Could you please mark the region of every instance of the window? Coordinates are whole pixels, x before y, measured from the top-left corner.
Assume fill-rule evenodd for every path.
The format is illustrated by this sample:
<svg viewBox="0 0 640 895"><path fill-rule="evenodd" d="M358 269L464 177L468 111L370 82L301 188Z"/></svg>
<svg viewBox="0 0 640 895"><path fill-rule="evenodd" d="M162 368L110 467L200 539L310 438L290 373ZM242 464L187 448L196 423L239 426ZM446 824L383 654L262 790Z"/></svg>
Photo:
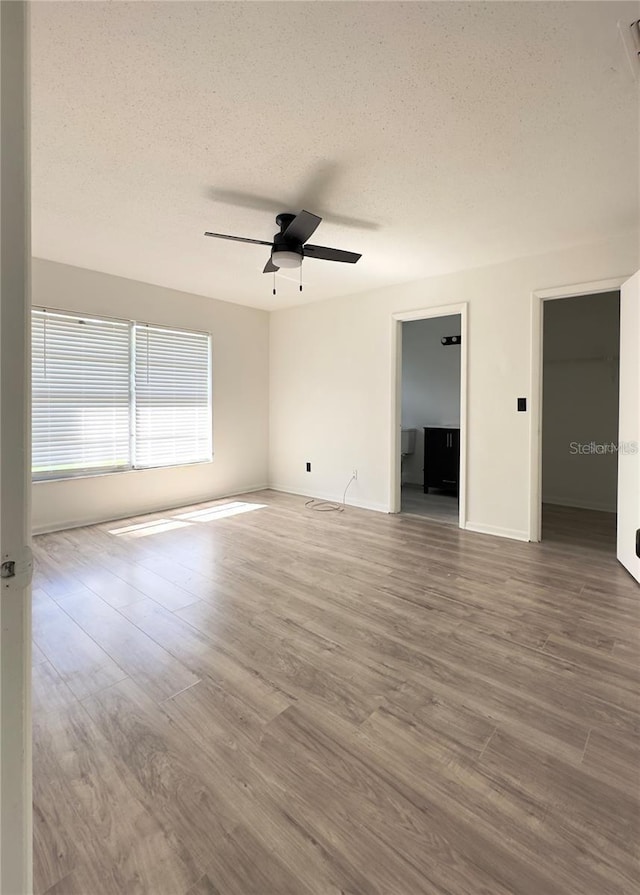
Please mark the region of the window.
<svg viewBox="0 0 640 895"><path fill-rule="evenodd" d="M124 322L80 318L72 316L34 311L32 317L32 472L36 479L129 468L130 326Z"/></svg>
<svg viewBox="0 0 640 895"><path fill-rule="evenodd" d="M211 449L211 421L209 395L209 338L200 333L170 330L144 325L135 325L135 449L136 465L142 467L165 466L210 459Z"/></svg>
<svg viewBox="0 0 640 895"><path fill-rule="evenodd" d="M33 477L35 481L114 471L211 461L212 439L209 334L177 330L132 322L82 317L67 313L32 311Z"/></svg>

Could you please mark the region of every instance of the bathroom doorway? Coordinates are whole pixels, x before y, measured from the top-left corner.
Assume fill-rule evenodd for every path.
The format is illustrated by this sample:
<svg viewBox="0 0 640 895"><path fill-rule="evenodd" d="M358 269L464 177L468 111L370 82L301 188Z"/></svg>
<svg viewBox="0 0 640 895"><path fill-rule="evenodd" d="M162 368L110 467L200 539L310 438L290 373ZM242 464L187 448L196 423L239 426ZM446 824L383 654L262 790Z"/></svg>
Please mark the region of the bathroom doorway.
<svg viewBox="0 0 640 895"><path fill-rule="evenodd" d="M464 428L465 412L466 350L464 328L464 307L454 305L449 313L442 309L398 317L396 370L398 379L396 394L397 445L395 511L446 524L464 526L464 463L465 447Z"/></svg>

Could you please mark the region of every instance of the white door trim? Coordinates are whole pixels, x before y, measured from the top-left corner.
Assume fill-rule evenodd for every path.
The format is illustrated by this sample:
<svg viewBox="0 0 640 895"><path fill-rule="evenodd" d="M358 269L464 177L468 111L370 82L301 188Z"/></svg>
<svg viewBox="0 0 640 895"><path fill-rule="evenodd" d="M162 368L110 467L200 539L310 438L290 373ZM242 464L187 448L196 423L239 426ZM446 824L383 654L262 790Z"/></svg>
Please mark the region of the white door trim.
<svg viewBox="0 0 640 895"><path fill-rule="evenodd" d="M467 519L467 424L468 358L468 303L464 302L423 309L393 313L391 319L391 343L390 386L391 404L390 427L391 440L390 447L390 470L389 507L391 513L399 513L401 508L400 468L401 458L402 378L402 323L417 320L455 315L461 315L461 356L460 445L459 514L459 528L465 528Z"/></svg>
<svg viewBox="0 0 640 895"><path fill-rule="evenodd" d="M638 444L640 440L640 354L638 350L638 343L640 336L640 269L620 289L620 346L619 379L618 474L616 554L618 561L640 585L640 555L637 538L640 530L640 458L638 454Z"/></svg>
<svg viewBox="0 0 640 895"><path fill-rule="evenodd" d="M31 609L30 586L31 493L30 360L30 170L29 147L30 114L29 101L29 2L0 2L0 447L0 552L3 562L11 562L16 575L0 578L0 718L2 733L0 744L0 891L5 895L29 895L32 890L31 701Z"/></svg>
<svg viewBox="0 0 640 895"><path fill-rule="evenodd" d="M595 281L533 291L531 298L531 326L532 340L530 374L530 476L529 499L529 540L536 542L541 541L542 529L542 383L543 366L542 362L543 344L542 325L543 321L542 310L543 301L603 293L619 290L623 283L628 279L628 275Z"/></svg>

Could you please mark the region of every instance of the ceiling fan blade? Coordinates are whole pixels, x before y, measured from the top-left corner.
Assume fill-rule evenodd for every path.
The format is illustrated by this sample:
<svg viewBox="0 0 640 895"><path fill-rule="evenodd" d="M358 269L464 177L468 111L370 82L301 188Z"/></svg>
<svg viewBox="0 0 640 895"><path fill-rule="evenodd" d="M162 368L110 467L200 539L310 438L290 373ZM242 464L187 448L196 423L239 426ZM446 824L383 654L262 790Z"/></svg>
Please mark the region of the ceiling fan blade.
<svg viewBox="0 0 640 895"><path fill-rule="evenodd" d="M204 236L219 238L246 243L268 246L272 246L272 242L241 237L211 232L204 232Z"/></svg>
<svg viewBox="0 0 640 895"><path fill-rule="evenodd" d="M304 258L308 257L338 262L355 263L362 257L361 254L317 245L308 244L303 247Z"/></svg>
<svg viewBox="0 0 640 895"><path fill-rule="evenodd" d="M270 257L263 270L263 273L270 273L279 271L279 268L275 265L273 263Z"/></svg>
<svg viewBox="0 0 640 895"><path fill-rule="evenodd" d="M282 235L287 239L299 243L304 243L313 233L322 221L322 218L307 211L303 210L293 219Z"/></svg>

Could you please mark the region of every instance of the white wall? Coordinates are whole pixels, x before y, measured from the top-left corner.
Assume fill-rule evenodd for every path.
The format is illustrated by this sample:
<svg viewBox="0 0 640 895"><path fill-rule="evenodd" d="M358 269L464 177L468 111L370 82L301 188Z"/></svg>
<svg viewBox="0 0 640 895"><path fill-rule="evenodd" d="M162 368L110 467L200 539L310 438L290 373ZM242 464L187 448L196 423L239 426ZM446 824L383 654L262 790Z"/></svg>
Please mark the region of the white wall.
<svg viewBox="0 0 640 895"><path fill-rule="evenodd" d="M449 315L444 317L438 317L402 323L402 428L413 428L417 429L415 452L405 457L403 464L403 483L423 484L424 450L424 426L460 425L460 372L461 358L459 346L443 346L440 339L444 336L460 335L461 327L460 315Z"/></svg>
<svg viewBox="0 0 640 895"><path fill-rule="evenodd" d="M571 443L603 445L618 442L619 292L548 301L544 302L543 429L543 502L615 512L617 500L617 453L578 453Z"/></svg>
<svg viewBox="0 0 640 895"><path fill-rule="evenodd" d="M351 503L387 511L390 507L391 463L391 408L394 383L391 368L391 319L392 313L463 302L469 302L468 371L469 376L467 526L512 537L529 538L529 510L532 452L529 413L516 412L516 398L531 394L532 291L631 274L638 266L638 233L634 232L607 242L519 260L275 312L271 316L270 479L275 488L338 499L355 466L360 474L348 493ZM304 461L312 460L312 473L305 473Z"/></svg>
<svg viewBox="0 0 640 895"><path fill-rule="evenodd" d="M155 470L134 471L60 481L35 483L33 487L33 527L36 532L131 515L263 487L267 484L268 406L268 345L269 321L267 312L34 258L32 293L33 306L84 312L212 332L213 354L213 436L214 458L212 463Z"/></svg>

